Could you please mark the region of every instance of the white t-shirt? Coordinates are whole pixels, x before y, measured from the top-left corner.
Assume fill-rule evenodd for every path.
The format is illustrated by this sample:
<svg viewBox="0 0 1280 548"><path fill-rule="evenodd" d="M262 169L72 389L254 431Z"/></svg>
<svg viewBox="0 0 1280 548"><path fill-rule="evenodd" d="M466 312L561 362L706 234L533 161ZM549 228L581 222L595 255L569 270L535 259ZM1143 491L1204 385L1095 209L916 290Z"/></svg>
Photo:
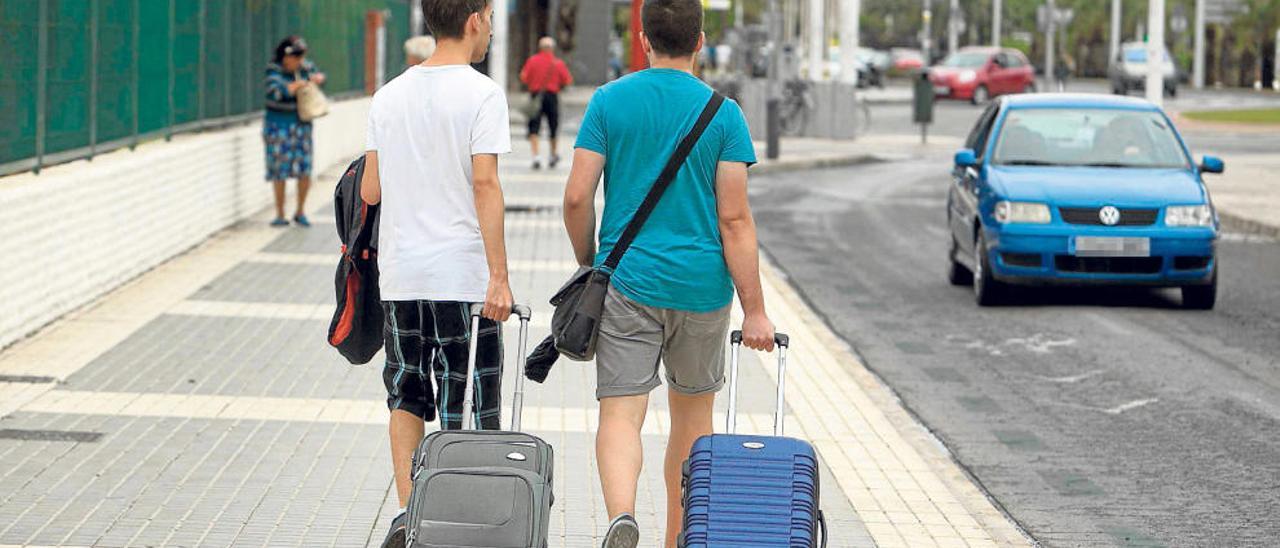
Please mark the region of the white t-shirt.
<svg viewBox="0 0 1280 548"><path fill-rule="evenodd" d="M371 103L367 134L367 150L377 151L381 196L378 259L382 300L420 300L482 302L486 295L489 272L475 207L472 180L472 156L476 154L503 154L511 151L508 109L505 93L490 78L463 64L431 67L413 66L378 90Z"/></svg>

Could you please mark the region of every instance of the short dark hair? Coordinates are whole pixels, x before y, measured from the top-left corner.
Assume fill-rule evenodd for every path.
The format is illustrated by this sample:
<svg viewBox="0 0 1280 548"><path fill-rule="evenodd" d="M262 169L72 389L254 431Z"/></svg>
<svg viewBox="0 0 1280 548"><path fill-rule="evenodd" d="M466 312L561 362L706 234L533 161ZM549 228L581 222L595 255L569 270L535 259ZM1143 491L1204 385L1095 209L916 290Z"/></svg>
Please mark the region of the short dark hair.
<svg viewBox="0 0 1280 548"><path fill-rule="evenodd" d="M472 13L481 13L490 4L490 0L421 0L424 18L431 33L438 38L462 38L465 33L465 24Z"/></svg>
<svg viewBox="0 0 1280 548"><path fill-rule="evenodd" d="M703 8L701 0L645 0L642 9L642 20L643 30L655 52L664 56L673 57L687 56L694 53L703 29Z"/></svg>

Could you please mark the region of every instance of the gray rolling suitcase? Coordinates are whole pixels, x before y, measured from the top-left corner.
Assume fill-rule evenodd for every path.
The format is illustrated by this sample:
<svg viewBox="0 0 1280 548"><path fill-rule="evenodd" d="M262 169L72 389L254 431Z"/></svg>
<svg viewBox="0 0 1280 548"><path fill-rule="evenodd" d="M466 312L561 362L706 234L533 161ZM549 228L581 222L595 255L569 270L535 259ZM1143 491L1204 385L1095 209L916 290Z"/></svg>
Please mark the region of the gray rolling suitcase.
<svg viewBox="0 0 1280 548"><path fill-rule="evenodd" d="M553 448L537 436L519 432L523 402L523 364L526 351L530 313L528 307L516 305L512 311L521 321L511 431L484 431L472 429L475 422L472 398L477 339L471 338L464 397L463 430L437 431L427 436L414 453L412 475L414 484L408 505L407 546L411 548L546 548L550 512L553 501ZM472 334L479 330L480 305L474 305L471 312Z"/></svg>

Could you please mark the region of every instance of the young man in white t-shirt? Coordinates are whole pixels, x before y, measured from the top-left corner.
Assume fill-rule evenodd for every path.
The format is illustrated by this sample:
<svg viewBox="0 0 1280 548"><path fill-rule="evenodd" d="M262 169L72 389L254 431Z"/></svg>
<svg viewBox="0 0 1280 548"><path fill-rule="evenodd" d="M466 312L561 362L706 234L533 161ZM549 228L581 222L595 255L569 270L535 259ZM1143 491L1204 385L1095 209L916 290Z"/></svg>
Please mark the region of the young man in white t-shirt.
<svg viewBox="0 0 1280 548"><path fill-rule="evenodd" d="M513 300L509 286L503 228L504 203L498 177L497 156L511 151L507 99L497 84L469 66L484 59L490 42L493 10L489 0L424 0L423 14L437 41L436 51L425 62L411 67L376 92L370 108L362 199L371 204L381 203L378 249L381 294L386 317L385 334L386 364L383 374L391 413L389 430L395 479L401 512L394 520L384 545L399 547L406 541L403 511L411 491L410 459L424 435L424 421L433 420L438 410L443 428L460 428L463 388L470 338L469 303L485 303L478 343L474 406L481 429L498 429L502 352L500 323L509 317Z"/></svg>

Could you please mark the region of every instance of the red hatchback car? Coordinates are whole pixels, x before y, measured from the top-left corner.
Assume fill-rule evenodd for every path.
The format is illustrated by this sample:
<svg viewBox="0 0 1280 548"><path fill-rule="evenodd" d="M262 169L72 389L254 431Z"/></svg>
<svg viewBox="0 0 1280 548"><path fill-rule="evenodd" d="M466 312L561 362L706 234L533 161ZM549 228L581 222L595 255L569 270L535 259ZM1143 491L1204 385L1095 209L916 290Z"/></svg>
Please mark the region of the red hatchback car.
<svg viewBox="0 0 1280 548"><path fill-rule="evenodd" d="M1035 92L1035 71L1025 56L1018 50L986 47L967 47L949 55L942 63L930 68L929 77L937 97L969 100L976 104L981 104L998 95Z"/></svg>

